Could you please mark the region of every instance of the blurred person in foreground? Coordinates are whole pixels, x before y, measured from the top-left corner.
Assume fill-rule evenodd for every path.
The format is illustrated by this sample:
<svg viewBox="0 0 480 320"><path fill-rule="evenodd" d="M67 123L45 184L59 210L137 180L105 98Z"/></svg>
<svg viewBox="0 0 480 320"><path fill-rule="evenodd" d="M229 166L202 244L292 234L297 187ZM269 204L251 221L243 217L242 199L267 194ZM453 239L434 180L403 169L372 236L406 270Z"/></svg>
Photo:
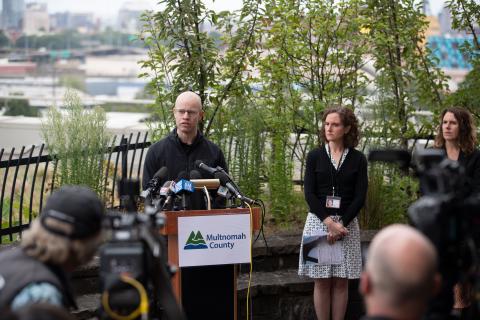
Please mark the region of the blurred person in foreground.
<svg viewBox="0 0 480 320"><path fill-rule="evenodd" d="M477 132L472 114L466 109L459 107L451 107L443 110L440 116L440 122L435 140L435 147L444 150L448 158L461 164L465 169L465 177L467 177L465 184L459 192L465 197L479 195L480 193L480 151L476 148L477 142ZM454 286L453 295L449 290L453 283L443 282L444 288L440 294L439 303L451 303L453 298L453 311L462 318L469 318L469 313L473 312L472 305L473 289L467 278L463 276L458 279ZM439 266L449 266L450 264L446 261L441 261ZM444 248L438 247L438 251ZM478 230L475 236L478 237ZM446 273L447 270L440 270ZM466 242L463 247L467 247Z"/></svg>
<svg viewBox="0 0 480 320"><path fill-rule="evenodd" d="M77 319L66 310L62 307L56 306L50 304L44 303L37 303L24 306L14 311L6 311L2 313L2 320L74 320Z"/></svg>
<svg viewBox="0 0 480 320"><path fill-rule="evenodd" d="M32 222L30 228L23 234L20 246L11 250L6 250L0 253L0 309L10 308L14 311L31 304L44 303L67 308L77 308L70 284L70 275L76 268L90 260L93 256L101 242L101 224L104 213L104 205L94 192L85 187L77 186L64 186L52 194L48 199L39 217Z"/></svg>
<svg viewBox="0 0 480 320"><path fill-rule="evenodd" d="M440 285L440 277L437 271L437 256L435 248L428 238L412 227L405 225L395 224L385 228L376 235L369 247L365 269L362 273L360 281L360 291L364 298L367 314L362 320L410 320L421 319L426 311L428 302L438 289Z"/></svg>

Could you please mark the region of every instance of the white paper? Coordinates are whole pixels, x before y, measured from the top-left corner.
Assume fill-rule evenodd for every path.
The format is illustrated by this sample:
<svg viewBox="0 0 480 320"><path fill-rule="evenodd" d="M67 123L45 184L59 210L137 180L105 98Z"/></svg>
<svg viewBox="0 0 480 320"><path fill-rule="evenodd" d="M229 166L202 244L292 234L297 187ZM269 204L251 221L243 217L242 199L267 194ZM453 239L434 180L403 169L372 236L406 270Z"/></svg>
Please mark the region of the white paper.
<svg viewBox="0 0 480 320"><path fill-rule="evenodd" d="M317 252L317 256L318 264L323 265L340 265L343 261L343 248L342 241L336 241L332 244L329 244L325 237L325 240L320 242L316 248Z"/></svg>
<svg viewBox="0 0 480 320"><path fill-rule="evenodd" d="M334 265L338 265L342 263L344 258L343 251L343 246L342 241L336 241L332 244L328 243L327 238L327 233L321 230L318 230L313 233L305 237L303 245L304 245L304 263L307 264Z"/></svg>

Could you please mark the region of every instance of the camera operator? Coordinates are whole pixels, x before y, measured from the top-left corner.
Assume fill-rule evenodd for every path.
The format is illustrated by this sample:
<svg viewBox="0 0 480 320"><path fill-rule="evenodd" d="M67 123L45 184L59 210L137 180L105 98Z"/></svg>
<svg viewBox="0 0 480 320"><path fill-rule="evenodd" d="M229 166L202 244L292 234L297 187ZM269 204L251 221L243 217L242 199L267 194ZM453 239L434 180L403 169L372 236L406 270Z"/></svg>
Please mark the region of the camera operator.
<svg viewBox="0 0 480 320"><path fill-rule="evenodd" d="M480 193L480 151L475 148L477 142L475 125L471 113L466 109L455 107L444 109L441 114L440 119L441 123L439 126L437 135L435 139L435 147L445 149L448 159L459 162L465 169L465 176L470 180L466 180L464 188L461 190L461 194L465 197ZM454 303L453 308L459 313L465 313L471 304L472 289L469 284L457 283L454 288Z"/></svg>
<svg viewBox="0 0 480 320"><path fill-rule="evenodd" d="M37 303L43 303L75 309L76 305L70 285L69 276L76 268L90 260L101 242L101 224L104 213L104 205L94 192L86 187L76 186L64 186L52 194L48 199L39 217L32 222L30 228L23 235L20 247L0 252L0 309L9 308L16 310L22 307Z"/></svg>
<svg viewBox="0 0 480 320"><path fill-rule="evenodd" d="M369 247L365 270L362 273L360 283L360 291L364 298L368 315L361 320L373 319L380 320L410 320L421 319L426 309L428 301L439 287L440 277L436 271L437 267L437 255L433 244L422 234L413 228L406 225L397 224L385 228L376 235Z"/></svg>

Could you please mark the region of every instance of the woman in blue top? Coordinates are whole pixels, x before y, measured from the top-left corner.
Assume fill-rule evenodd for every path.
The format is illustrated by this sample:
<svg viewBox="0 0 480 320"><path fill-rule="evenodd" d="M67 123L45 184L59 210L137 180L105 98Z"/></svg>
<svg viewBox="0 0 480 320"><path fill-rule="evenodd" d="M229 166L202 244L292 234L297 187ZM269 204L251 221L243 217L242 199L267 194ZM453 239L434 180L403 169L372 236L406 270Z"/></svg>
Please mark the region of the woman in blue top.
<svg viewBox="0 0 480 320"><path fill-rule="evenodd" d="M359 279L361 271L361 259L359 226L356 218L365 201L368 183L367 172L367 161L364 155L356 149L359 137L357 120L352 110L344 107L328 108L324 113L321 133L322 145L309 152L307 158L304 185L305 197L310 210L308 214L303 234L299 265L299 274L313 278L315 283L314 288L314 304L317 318L321 320L329 320L331 314L333 320L344 319L348 296L348 279ZM313 262L307 258L307 254L313 251L304 250L304 239L320 234L326 234L326 240L329 245L340 244L340 258L331 263Z"/></svg>

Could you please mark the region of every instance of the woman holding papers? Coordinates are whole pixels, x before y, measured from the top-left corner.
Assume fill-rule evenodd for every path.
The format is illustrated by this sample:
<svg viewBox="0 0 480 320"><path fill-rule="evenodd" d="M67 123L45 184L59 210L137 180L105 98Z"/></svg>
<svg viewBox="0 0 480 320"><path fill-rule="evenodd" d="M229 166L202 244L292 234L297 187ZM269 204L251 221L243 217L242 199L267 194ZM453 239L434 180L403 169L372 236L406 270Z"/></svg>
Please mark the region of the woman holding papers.
<svg viewBox="0 0 480 320"><path fill-rule="evenodd" d="M310 277L315 279L314 292L314 304L317 318L321 320L329 320L331 315L333 320L344 319L348 296L348 279L360 278L361 268L360 235L358 222L356 217L364 204L368 185L367 170L367 161L363 153L355 149L359 139L358 122L352 110L344 107L335 107L325 110L323 117L323 122L320 133L322 142L321 146L309 152L307 158L304 185L305 196L310 211L308 215L303 233L302 246L300 251L299 274Z"/></svg>
<svg viewBox="0 0 480 320"><path fill-rule="evenodd" d="M480 193L480 151L476 149L477 139L477 134L472 115L468 110L457 107L452 107L444 110L441 114L440 119L440 123L435 141L435 147L444 149L448 159L459 162L465 169L465 176L467 179L461 194L466 197ZM454 288L454 304L453 308L460 314L467 313L472 301L472 289L470 285L466 284L457 283Z"/></svg>

